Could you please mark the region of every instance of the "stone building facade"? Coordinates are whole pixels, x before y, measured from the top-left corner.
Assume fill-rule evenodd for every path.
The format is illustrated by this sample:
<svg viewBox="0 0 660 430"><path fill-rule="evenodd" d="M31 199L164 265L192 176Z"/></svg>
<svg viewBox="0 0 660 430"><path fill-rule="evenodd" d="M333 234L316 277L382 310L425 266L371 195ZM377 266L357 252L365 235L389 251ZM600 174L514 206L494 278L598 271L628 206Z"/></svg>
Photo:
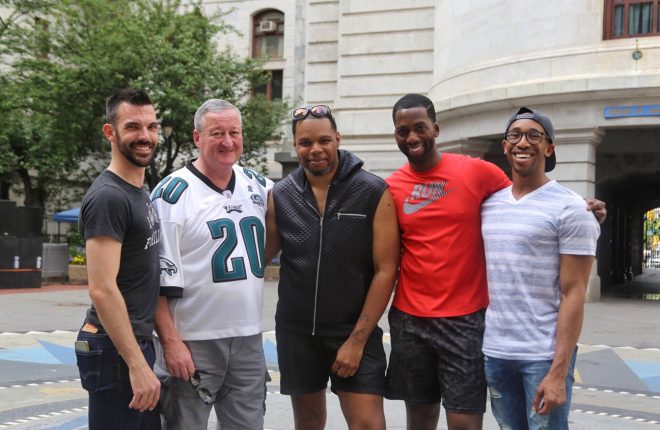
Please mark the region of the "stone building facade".
<svg viewBox="0 0 660 430"><path fill-rule="evenodd" d="M660 205L660 0L557 0L550 2L522 0L284 0L206 1L208 10L230 10L226 20L243 33L225 41L239 52L253 56L255 32L260 14L273 9L283 15L282 55L267 62L269 70L281 70L281 95L292 104L328 104L336 115L344 146L361 156L370 171L385 177L404 162L392 138L391 106L401 96L412 91L424 94L434 100L440 125L439 150L469 154L487 159L508 170L500 149L504 124L516 107L524 105L542 110L552 118L555 126L558 164L550 176L583 196L595 196L608 202L609 219L604 226L599 252L598 272L606 283L623 283L642 270L641 213ZM290 134L270 149L275 160L292 163Z"/></svg>

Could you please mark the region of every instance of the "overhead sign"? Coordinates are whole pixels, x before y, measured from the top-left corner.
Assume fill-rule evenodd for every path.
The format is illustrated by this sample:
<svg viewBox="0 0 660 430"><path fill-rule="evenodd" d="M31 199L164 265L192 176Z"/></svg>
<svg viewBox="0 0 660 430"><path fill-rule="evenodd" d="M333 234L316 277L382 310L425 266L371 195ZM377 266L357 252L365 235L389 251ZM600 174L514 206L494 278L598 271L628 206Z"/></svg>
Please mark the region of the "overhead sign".
<svg viewBox="0 0 660 430"><path fill-rule="evenodd" d="M604 116L606 119L613 118L636 117L656 116L660 116L660 105L639 105L635 106L609 106L604 108Z"/></svg>

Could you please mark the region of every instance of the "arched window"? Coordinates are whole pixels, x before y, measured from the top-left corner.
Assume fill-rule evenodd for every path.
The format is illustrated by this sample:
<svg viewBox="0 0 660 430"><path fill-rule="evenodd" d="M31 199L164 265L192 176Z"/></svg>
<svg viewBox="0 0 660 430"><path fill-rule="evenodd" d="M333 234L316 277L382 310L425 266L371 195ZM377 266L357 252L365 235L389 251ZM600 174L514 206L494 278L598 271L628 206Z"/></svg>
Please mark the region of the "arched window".
<svg viewBox="0 0 660 430"><path fill-rule="evenodd" d="M253 16L252 29L253 38L252 43L252 58L265 57L269 58L264 68L269 72L269 81L252 89L253 94L261 94L268 100L278 100L282 99L282 89L284 49L284 14L276 10L267 10Z"/></svg>
<svg viewBox="0 0 660 430"><path fill-rule="evenodd" d="M283 58L284 37L284 14L275 10L269 10L260 13L253 17L253 32L252 55L255 58L265 56L271 59Z"/></svg>

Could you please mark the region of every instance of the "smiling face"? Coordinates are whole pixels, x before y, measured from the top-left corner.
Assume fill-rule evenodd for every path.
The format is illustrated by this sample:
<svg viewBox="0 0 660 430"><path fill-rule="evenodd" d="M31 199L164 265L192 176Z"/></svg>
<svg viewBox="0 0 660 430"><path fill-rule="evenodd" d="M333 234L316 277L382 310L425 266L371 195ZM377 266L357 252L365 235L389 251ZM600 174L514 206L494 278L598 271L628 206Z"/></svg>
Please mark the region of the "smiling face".
<svg viewBox="0 0 660 430"><path fill-rule="evenodd" d="M122 102L117 109L116 116L113 124L105 124L103 131L113 147L130 163L138 167L147 167L154 157L158 142L159 126L153 105L134 105L127 102Z"/></svg>
<svg viewBox="0 0 660 430"><path fill-rule="evenodd" d="M296 133L294 139L294 148L299 162L307 174L314 176L334 175L338 165L339 160L337 151L340 143L340 134L334 130L329 119L325 118L309 117L296 123Z"/></svg>
<svg viewBox="0 0 660 430"><path fill-rule="evenodd" d="M412 168L419 171L427 170L436 165L440 158L435 146L435 140L439 134L439 126L430 119L424 107L416 107L412 108L397 110L394 116L395 134L395 139L400 150L407 158Z"/></svg>
<svg viewBox="0 0 660 430"><path fill-rule="evenodd" d="M543 137L540 143L536 144L530 144L527 139L527 135L523 136L517 144L513 144L506 139L501 142L507 159L514 173L523 177L535 175L545 175L545 159L553 153L554 149L554 145L549 142L544 129L540 124L530 119L521 119L512 123L507 131L516 131L522 133L527 133L533 131L543 133Z"/></svg>
<svg viewBox="0 0 660 430"><path fill-rule="evenodd" d="M193 138L195 143L199 150L199 167L206 172L212 172L218 169L224 169L231 168L239 159L243 150L243 142L241 122L240 118L237 112L232 109L226 109L216 112L208 112L204 115L201 130L194 129L193 134Z"/></svg>

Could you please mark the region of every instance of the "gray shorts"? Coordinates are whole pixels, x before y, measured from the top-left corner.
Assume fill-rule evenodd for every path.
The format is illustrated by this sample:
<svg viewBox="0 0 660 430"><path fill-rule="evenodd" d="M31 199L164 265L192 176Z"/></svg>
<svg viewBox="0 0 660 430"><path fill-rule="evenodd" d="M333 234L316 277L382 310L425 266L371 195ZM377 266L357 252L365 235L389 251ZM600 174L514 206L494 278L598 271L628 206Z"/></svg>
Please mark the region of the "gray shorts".
<svg viewBox="0 0 660 430"><path fill-rule="evenodd" d="M263 351L262 336L258 335L202 341L185 341L192 354L197 376L195 383L177 378L169 378L163 384L161 394L161 408L164 430L176 430L207 429L211 408L214 407L218 422L223 430L250 430L263 429L266 391L266 365ZM158 367L166 368L161 361Z"/></svg>
<svg viewBox="0 0 660 430"><path fill-rule="evenodd" d="M457 317L437 318L416 317L391 307L389 318L392 350L386 380L386 398L406 401L410 403L437 403L441 401L448 412L459 413L484 414L486 407L486 387L482 349L485 309L471 314Z"/></svg>

